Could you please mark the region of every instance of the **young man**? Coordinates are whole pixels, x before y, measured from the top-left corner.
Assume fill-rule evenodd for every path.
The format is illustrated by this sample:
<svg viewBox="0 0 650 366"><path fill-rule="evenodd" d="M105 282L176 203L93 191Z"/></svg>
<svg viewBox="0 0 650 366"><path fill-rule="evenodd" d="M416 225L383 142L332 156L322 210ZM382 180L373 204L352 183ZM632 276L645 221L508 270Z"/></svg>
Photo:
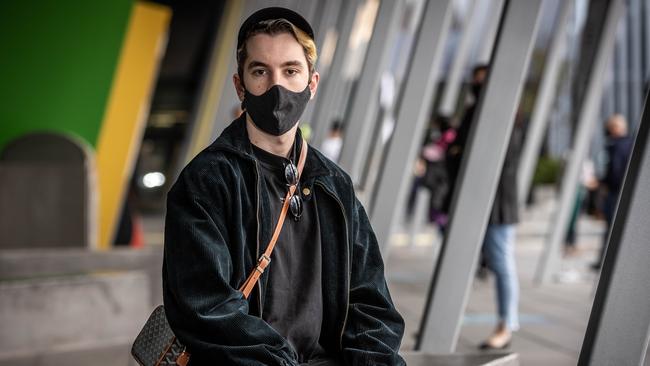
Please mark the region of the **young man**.
<svg viewBox="0 0 650 366"><path fill-rule="evenodd" d="M251 15L240 27L237 50L238 70L233 79L244 113L232 123L214 143L198 155L183 171L168 195L163 273L165 310L171 327L191 355L190 365L403 365L404 361L397 355L405 324L393 305L385 282L382 259L365 211L355 196L349 176L315 149L309 147L289 212L271 257L272 261L247 299L239 290L270 241L289 185L294 185L293 177L303 143L298 126L300 115L317 90L319 75L314 69L316 50L311 26L298 14L284 8L265 8Z"/></svg>

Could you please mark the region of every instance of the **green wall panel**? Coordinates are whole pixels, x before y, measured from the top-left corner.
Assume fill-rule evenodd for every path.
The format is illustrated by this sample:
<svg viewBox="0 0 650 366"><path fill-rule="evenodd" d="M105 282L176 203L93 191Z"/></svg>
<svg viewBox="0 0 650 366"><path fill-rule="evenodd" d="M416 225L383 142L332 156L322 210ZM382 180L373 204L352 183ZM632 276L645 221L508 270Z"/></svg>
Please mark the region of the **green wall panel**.
<svg viewBox="0 0 650 366"><path fill-rule="evenodd" d="M58 131L76 134L95 148L114 73L128 22L133 0L88 1L52 0L33 1L3 0L0 4L0 150L12 139L32 131Z"/></svg>

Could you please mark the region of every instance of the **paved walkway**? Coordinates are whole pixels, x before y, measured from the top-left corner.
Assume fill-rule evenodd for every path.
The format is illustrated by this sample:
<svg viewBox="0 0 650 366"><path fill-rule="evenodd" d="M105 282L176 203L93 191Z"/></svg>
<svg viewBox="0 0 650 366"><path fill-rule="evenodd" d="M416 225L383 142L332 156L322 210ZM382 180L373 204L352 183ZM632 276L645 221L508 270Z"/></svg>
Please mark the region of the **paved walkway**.
<svg viewBox="0 0 650 366"><path fill-rule="evenodd" d="M563 259L561 271L556 274L554 283L540 287L533 283L534 272L543 247L554 206L552 199L548 198L524 213L522 223L518 226L516 256L521 289L520 304L521 330L514 334L511 350L520 354L521 365L576 365L588 319L598 276L589 269L589 264L595 260L604 228L604 223L584 217L578 223L578 244L580 248L579 254ZM426 297L435 259L440 243L440 238L430 227L424 227L412 243L402 229L393 236L387 259L387 275L393 298L406 320L406 332L402 348L407 351L413 348ZM476 346L491 332L496 321L495 299L493 279L491 275L487 280L474 280L456 352L477 352Z"/></svg>

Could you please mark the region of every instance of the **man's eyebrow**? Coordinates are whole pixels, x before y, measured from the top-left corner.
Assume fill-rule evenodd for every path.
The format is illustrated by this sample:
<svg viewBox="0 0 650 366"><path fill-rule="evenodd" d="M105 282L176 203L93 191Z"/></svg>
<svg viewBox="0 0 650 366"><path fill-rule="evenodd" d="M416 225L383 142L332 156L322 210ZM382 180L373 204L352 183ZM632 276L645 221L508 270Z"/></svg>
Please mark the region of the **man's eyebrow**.
<svg viewBox="0 0 650 366"><path fill-rule="evenodd" d="M283 67L290 66L294 66L303 67L303 64L301 62L296 60L291 60L293 61L288 61L282 64Z"/></svg>
<svg viewBox="0 0 650 366"><path fill-rule="evenodd" d="M268 69L268 65L262 62L258 61L251 61L247 66L248 70L249 69L256 67L267 67Z"/></svg>
<svg viewBox="0 0 650 366"><path fill-rule="evenodd" d="M257 67L262 67L269 68L269 65L266 64L262 62L253 60L247 65L247 69L251 69ZM300 61L296 60L293 60L285 62L280 66L283 67L291 66L298 67L303 67L303 65Z"/></svg>

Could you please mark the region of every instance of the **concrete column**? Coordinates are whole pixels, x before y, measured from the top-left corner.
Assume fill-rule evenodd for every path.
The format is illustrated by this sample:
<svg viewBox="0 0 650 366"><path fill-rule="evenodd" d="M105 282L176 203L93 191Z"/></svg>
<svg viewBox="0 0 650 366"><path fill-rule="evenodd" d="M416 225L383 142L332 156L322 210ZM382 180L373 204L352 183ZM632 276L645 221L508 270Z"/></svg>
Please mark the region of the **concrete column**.
<svg viewBox="0 0 650 366"><path fill-rule="evenodd" d="M318 15L316 13L320 4L319 0L294 0L291 9L292 9L300 14L309 22L314 30L314 24Z"/></svg>
<svg viewBox="0 0 650 366"><path fill-rule="evenodd" d="M599 125L598 114L603 92L603 84L609 60L613 50L618 22L624 8L621 0L611 0L608 7L605 3L596 4L600 9L593 12L593 17L601 16L605 19L600 22L596 19L588 19L587 26L598 27L600 36L593 40L594 52L594 58L592 66L588 73L584 87L585 93L579 108L579 117L570 157L563 178L560 192L559 205L551 226L552 230L546 243L536 271L535 280L539 283L547 283L558 266L560 259L560 249L566 234L570 216L579 182L579 175L594 129ZM585 29L585 32L594 31L594 29Z"/></svg>
<svg viewBox="0 0 650 366"><path fill-rule="evenodd" d="M643 55L643 74L644 88L648 86L644 84L646 84L650 79L650 4L646 1L641 2L642 9L642 13L643 35L642 39L644 52Z"/></svg>
<svg viewBox="0 0 650 366"><path fill-rule="evenodd" d="M335 43L335 39L328 39L327 35L331 33L336 27L337 20L340 16L340 12L342 7L341 0L318 1L317 15L312 25L314 29L319 57L316 64L316 69L320 74L323 81L328 80L328 73L331 60L329 57L327 48L331 46L331 43ZM321 93L317 92L317 98L313 102L308 104L301 118L301 122L310 124L313 129L313 118L315 106ZM324 90L325 81L321 84L320 91Z"/></svg>
<svg viewBox="0 0 650 366"><path fill-rule="evenodd" d="M642 31L641 20L642 12L640 0L629 0L629 5L627 13L627 17L628 65L628 95L629 99L628 108L629 111L628 120L630 131L635 131L641 114L643 93L642 56Z"/></svg>
<svg viewBox="0 0 650 366"><path fill-rule="evenodd" d="M237 72L236 49L236 43L237 31L239 27L247 17L255 11L267 6L272 6L277 4L269 4L262 0L246 0L239 20L232 22L227 28L232 41L227 49L222 49L222 45L216 45L220 50L219 58L217 63L211 65L210 73L218 75L221 81L219 90L214 90L212 95L207 95L208 98L214 98L219 101L217 109L212 112L212 126L211 141L217 138L233 119L233 109L240 104L232 80L232 76Z"/></svg>
<svg viewBox="0 0 650 366"><path fill-rule="evenodd" d="M416 193L413 211L411 219L408 223L409 225L408 229L409 243L411 247L418 245L417 240L418 236L429 223L429 206L431 199L431 192L427 189L421 187Z"/></svg>
<svg viewBox="0 0 650 366"><path fill-rule="evenodd" d="M471 48L472 42L475 36L475 30L479 24L478 17L478 5L476 0L470 1L467 17L464 22L462 34L454 60L451 66L451 70L446 80L441 103L439 109L439 113L446 116L452 116L455 112L460 89L463 82L463 74L466 68L467 62Z"/></svg>
<svg viewBox="0 0 650 366"><path fill-rule="evenodd" d="M431 284L416 346L417 350L436 353L452 353L456 346L479 252L481 247L509 142L542 10L542 0L515 1L506 2L500 24L495 48L486 84L478 103L460 170L457 187L452 200L451 217Z"/></svg>
<svg viewBox="0 0 650 366"><path fill-rule="evenodd" d="M610 62L607 72L606 77L604 85L604 91L602 111L600 118L601 121L606 121L607 117L615 113L616 109L615 104L615 100L613 88L614 80L614 72L612 63Z"/></svg>
<svg viewBox="0 0 650 366"><path fill-rule="evenodd" d="M379 89L382 75L388 67L396 36L401 18L401 10L404 5L404 0L382 0L380 4L371 39L367 51L361 74L357 83L355 96L351 104L351 109L345 130L343 147L341 153L340 164L351 176L355 184L359 183L364 165L367 159L370 140L377 117L379 106Z"/></svg>
<svg viewBox="0 0 650 366"><path fill-rule="evenodd" d="M318 148L326 135L331 125L331 120L334 114L332 109L335 108L338 95L344 91L344 85L343 71L349 50L349 42L357 12L361 0L349 0L342 3L340 18L336 29L339 31L335 51L332 62L329 68L327 77L324 81L314 101L316 103L314 113L312 116L312 130L311 145Z"/></svg>
<svg viewBox="0 0 650 366"><path fill-rule="evenodd" d="M373 129L372 134L371 141L365 167L362 171L360 180L357 188L364 196L368 198L364 203L369 201L374 196L377 186L378 177L380 173L385 148L387 144L386 136L392 134L392 129L395 123L394 114L394 102L380 107L376 123ZM366 206L370 213L371 205Z"/></svg>
<svg viewBox="0 0 650 366"><path fill-rule="evenodd" d="M477 63L486 64L490 61L499 24L500 15L501 15L505 0L492 0L488 15L486 26L481 35L479 43L480 51L476 60Z"/></svg>
<svg viewBox="0 0 650 366"><path fill-rule="evenodd" d="M643 365L650 337L650 265L650 252L648 248L650 207L650 145L650 108L646 97L646 103L620 197L596 294L578 363L579 366L594 365Z"/></svg>
<svg viewBox="0 0 650 366"><path fill-rule="evenodd" d="M444 41L449 30L451 15L451 0L427 0L405 79L403 92L396 120L396 126L387 148L386 156L374 193L375 199L371 201L371 222L383 252L387 246L393 225L401 212L395 207L401 207L405 199L412 176L411 172L424 131L424 126L430 112L444 49Z"/></svg>
<svg viewBox="0 0 650 366"><path fill-rule="evenodd" d="M320 54L327 33L330 29L336 27L336 21L340 15L341 0L331 0L333 1L317 2L317 10L313 22L311 23L315 33L316 43ZM322 60L319 53L319 59L317 63L318 65Z"/></svg>
<svg viewBox="0 0 650 366"><path fill-rule="evenodd" d="M566 28L574 4L573 0L567 0L560 3L554 33L549 48L532 114L527 130L519 164L517 182L518 196L520 205L524 204L529 193L539 153L554 102L557 97L556 93L559 74L566 48L567 40Z"/></svg>
<svg viewBox="0 0 650 366"><path fill-rule="evenodd" d="M629 83L628 54L627 31L625 23L620 23L616 31L617 35L617 39L615 45L615 92L617 104L617 113L622 113L628 120L630 117L628 87Z"/></svg>

